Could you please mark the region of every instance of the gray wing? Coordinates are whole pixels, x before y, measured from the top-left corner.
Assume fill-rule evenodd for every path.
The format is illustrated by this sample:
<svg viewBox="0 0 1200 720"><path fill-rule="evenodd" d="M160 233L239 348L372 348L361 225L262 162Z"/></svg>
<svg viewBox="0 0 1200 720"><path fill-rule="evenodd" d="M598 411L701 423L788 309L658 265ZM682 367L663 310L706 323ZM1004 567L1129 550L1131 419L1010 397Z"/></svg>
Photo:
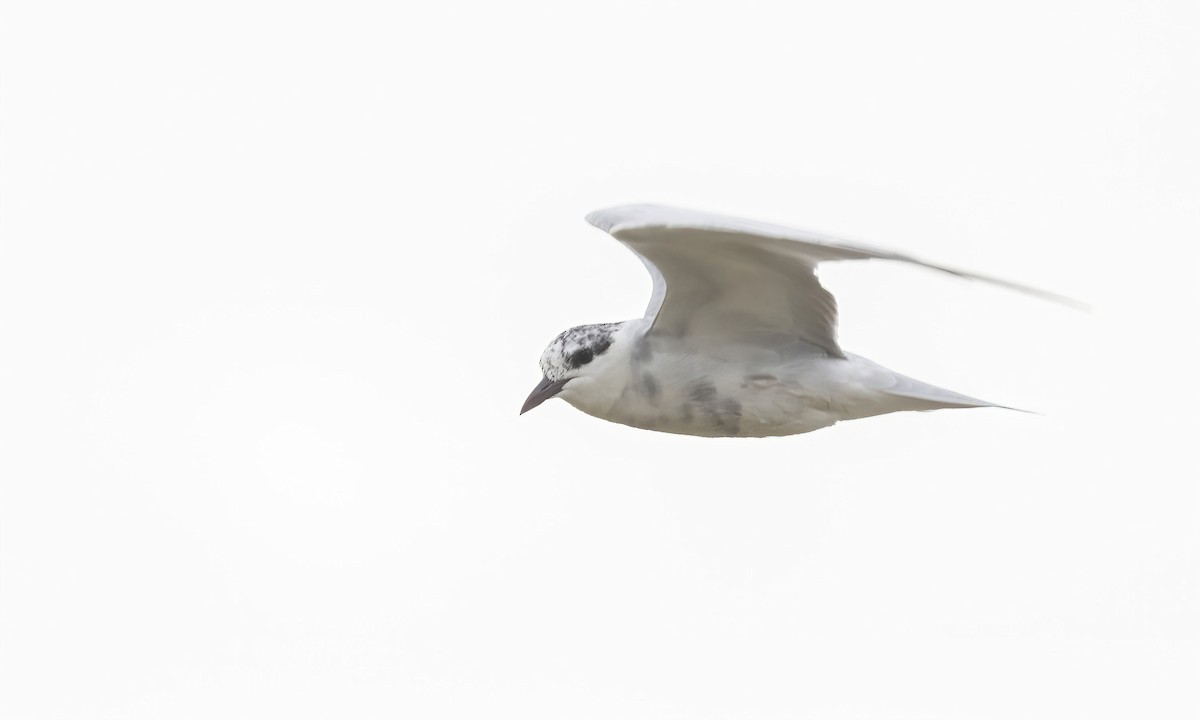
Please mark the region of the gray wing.
<svg viewBox="0 0 1200 720"><path fill-rule="evenodd" d="M820 262L879 258L912 263L962 277L982 280L1063 302L1070 300L1017 284L934 265L904 255L847 243L803 231L762 223L658 205L625 205L589 213L587 221L613 235L641 258L653 278L653 292L645 317L652 318L651 335L706 337L722 342L749 342L757 344L787 344L800 340L818 346L833 356L844 357L836 339L837 307L834 297L819 283L815 270Z"/></svg>

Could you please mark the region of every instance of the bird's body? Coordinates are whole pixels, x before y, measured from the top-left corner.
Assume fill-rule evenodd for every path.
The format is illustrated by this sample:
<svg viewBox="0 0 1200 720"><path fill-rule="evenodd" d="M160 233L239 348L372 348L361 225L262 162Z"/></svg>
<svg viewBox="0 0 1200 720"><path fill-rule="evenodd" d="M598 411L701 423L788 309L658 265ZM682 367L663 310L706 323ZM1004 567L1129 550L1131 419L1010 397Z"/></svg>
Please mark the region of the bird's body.
<svg viewBox="0 0 1200 720"><path fill-rule="evenodd" d="M843 352L835 340L836 302L815 278L815 266L825 260L883 258L918 263L904 256L840 244L795 230L657 206L625 206L591 214L588 219L626 244L640 256L656 282L646 317L619 323L580 326L563 332L548 346L541 359L544 379L527 400L522 413L555 395L595 417L644 429L701 436L777 436L809 432L842 421L899 411L995 406L990 403L910 379L866 359Z"/></svg>
<svg viewBox="0 0 1200 720"><path fill-rule="evenodd" d="M602 419L649 430L703 436L777 436L810 432L842 421L903 410L990 406L985 402L911 380L866 359L852 355L833 359L818 348L799 341L791 348L768 348L740 345L705 348L685 339L647 337L648 320L640 319L611 325L610 347L592 361L596 372L567 383L558 396L585 413ZM582 326L584 332L596 326Z"/></svg>

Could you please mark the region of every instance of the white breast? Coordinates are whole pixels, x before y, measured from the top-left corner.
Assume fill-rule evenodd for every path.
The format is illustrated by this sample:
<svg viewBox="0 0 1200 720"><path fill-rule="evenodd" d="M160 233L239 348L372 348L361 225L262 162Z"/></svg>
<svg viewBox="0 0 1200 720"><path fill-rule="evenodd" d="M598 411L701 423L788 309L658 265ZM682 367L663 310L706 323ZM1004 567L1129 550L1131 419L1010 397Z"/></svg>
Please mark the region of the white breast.
<svg viewBox="0 0 1200 720"><path fill-rule="evenodd" d="M632 332L615 345L600 373L569 383L561 396L581 411L609 421L657 431L706 436L773 436L809 432L854 416L866 394L842 377L850 364L845 360L828 358L814 349L796 348L785 350L743 347L697 348L695 339L687 342L669 338L645 339Z"/></svg>

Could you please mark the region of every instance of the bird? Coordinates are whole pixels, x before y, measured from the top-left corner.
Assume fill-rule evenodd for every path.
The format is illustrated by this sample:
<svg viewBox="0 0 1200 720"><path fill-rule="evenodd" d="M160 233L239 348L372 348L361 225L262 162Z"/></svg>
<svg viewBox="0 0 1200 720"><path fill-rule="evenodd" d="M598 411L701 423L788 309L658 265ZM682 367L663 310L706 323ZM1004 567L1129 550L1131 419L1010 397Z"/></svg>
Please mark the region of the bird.
<svg viewBox="0 0 1200 720"><path fill-rule="evenodd" d="M841 348L837 339L838 310L834 296L818 281L817 267L825 262L880 259L909 263L965 278L980 280L1067 304L1077 304L1068 298L1005 280L931 264L906 255L767 223L660 205L638 204L601 209L585 216L590 224L609 233L640 257L653 280L653 289L644 317L618 322L582 325L561 332L548 345L538 361L544 376L521 406L521 416L555 396L593 417L646 430L706 437L770 437L807 433L844 421L903 411L994 407L1012 409L909 378Z"/></svg>

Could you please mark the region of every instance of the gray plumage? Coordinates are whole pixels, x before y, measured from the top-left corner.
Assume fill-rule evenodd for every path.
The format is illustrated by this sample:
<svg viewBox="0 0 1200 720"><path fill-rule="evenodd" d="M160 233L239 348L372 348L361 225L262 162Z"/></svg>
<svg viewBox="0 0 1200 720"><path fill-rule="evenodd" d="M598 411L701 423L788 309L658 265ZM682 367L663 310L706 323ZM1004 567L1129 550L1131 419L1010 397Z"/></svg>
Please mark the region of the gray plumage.
<svg viewBox="0 0 1200 720"><path fill-rule="evenodd" d="M643 319L576 327L559 334L542 355L543 380L526 401L522 413L555 395L595 417L646 429L704 436L772 436L807 432L845 420L906 410L997 406L909 378L843 350L837 341L837 301L817 280L816 269L821 262L879 258L916 264L946 273L993 283L1063 302L1073 301L1017 284L930 264L901 254L854 245L779 226L660 206L631 204L588 214L588 221L613 235L637 254L653 277L652 296Z"/></svg>

